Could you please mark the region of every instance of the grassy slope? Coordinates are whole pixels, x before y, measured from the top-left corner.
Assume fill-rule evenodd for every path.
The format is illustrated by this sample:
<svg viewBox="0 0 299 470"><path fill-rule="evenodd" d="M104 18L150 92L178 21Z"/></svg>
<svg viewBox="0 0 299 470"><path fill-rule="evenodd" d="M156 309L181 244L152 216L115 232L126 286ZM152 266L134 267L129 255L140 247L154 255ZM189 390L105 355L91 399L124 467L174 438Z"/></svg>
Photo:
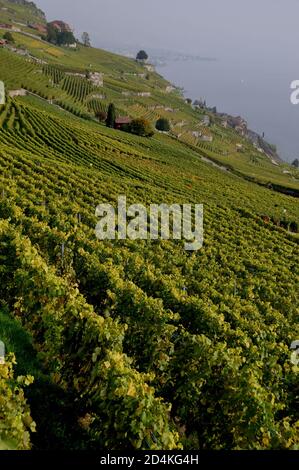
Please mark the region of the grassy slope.
<svg viewBox="0 0 299 470"><path fill-rule="evenodd" d="M0 22L7 23L19 22L22 23L27 24L27 22L38 23L46 23L39 13L38 9L28 5L24 5L13 3L9 1L5 0L0 0L0 17L1 21Z"/></svg>
<svg viewBox="0 0 299 470"><path fill-rule="evenodd" d="M17 375L31 375L36 377L40 372L40 366L38 363L32 344L32 340L28 334L23 330L20 322L13 318L13 317L4 307L0 311L0 339L4 342L6 349L6 353L14 353L17 361L17 367L16 369Z"/></svg>

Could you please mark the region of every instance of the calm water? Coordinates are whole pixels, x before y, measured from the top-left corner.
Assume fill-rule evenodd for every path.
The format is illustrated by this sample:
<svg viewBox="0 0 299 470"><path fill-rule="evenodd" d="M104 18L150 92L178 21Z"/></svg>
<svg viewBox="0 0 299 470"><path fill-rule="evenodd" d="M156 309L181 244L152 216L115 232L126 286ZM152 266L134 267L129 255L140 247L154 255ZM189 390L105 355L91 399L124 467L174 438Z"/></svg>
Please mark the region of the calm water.
<svg viewBox="0 0 299 470"><path fill-rule="evenodd" d="M250 128L260 133L265 132L265 138L272 143L276 144L282 158L291 162L299 156L299 105L295 106L291 104L290 99L291 92L290 85L293 80L299 79L299 65L286 56L277 60L257 59L249 63L245 61L232 59L212 61L170 61L165 65L157 68L157 71L170 81L186 90L186 96L194 99L203 97L209 106L217 106L218 111L243 116L249 123Z"/></svg>

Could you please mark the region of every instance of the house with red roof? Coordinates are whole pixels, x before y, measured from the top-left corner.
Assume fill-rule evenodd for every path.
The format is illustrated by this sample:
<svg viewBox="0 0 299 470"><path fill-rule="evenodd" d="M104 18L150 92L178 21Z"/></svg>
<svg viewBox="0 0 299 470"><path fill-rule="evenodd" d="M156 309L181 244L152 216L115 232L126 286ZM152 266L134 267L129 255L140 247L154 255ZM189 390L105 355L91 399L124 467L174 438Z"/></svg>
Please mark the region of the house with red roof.
<svg viewBox="0 0 299 470"><path fill-rule="evenodd" d="M131 118L126 116L127 117L120 117L116 118L114 128L120 130L124 130L131 124L132 120Z"/></svg>
<svg viewBox="0 0 299 470"><path fill-rule="evenodd" d="M42 24L35 23L32 23L28 24L28 27L37 31L42 34L47 34L47 29L46 25Z"/></svg>
<svg viewBox="0 0 299 470"><path fill-rule="evenodd" d="M55 20L51 22L50 21L49 25L54 27L58 32L72 32L72 28L66 23L60 20Z"/></svg>

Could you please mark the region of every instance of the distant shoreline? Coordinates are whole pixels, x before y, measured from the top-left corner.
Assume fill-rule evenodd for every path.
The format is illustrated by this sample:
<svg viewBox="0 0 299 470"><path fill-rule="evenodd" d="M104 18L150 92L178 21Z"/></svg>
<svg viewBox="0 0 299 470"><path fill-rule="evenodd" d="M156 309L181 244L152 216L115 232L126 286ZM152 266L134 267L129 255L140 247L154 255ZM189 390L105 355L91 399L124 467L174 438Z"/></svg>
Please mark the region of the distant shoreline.
<svg viewBox="0 0 299 470"><path fill-rule="evenodd" d="M275 144L279 158L286 163L291 163L292 159L291 152L287 150L286 145L283 145L284 129L281 125L281 142L278 142L277 137L273 130L276 127L268 125L268 119L264 124L259 117L258 105L253 114L251 107L250 112L238 103L238 93L240 93L240 86L236 93L236 101L232 98L229 103L225 104L221 103L221 99L217 98L217 89L215 86L215 93L210 92L210 96L206 95L205 91L199 91L205 87L211 91L212 85L203 83L202 74L195 75L185 70L184 66L189 62L200 62L221 63L219 59L213 58L198 60L174 60L170 57L165 63L159 63L155 65L157 71L164 78L172 83L176 88L181 90L185 98L190 98L194 100L202 98L207 101L210 106L216 106L217 110L235 116L240 115L249 123L249 127L255 133L262 137L264 130L266 135L266 141ZM228 95L232 96L233 84L233 79L232 84L228 89L222 90L224 95ZM190 86L190 77L194 76L192 86ZM165 73L166 67L169 67L171 73ZM212 71L210 76L214 79L213 73L216 71ZM218 89L221 89L221 82L219 81ZM151 62L155 64L155 56ZM196 81L196 87L193 85ZM255 98L251 97L252 101ZM236 79L236 77L231 78Z"/></svg>

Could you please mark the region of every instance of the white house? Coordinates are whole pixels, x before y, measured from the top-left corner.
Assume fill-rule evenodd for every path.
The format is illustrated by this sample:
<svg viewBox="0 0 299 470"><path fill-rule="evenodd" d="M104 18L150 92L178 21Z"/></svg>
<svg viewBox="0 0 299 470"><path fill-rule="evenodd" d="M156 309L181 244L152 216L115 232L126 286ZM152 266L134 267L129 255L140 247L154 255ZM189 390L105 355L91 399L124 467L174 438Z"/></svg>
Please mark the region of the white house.
<svg viewBox="0 0 299 470"><path fill-rule="evenodd" d="M9 91L9 97L13 98L19 96L26 96L27 94L27 90L22 88L20 89L18 89Z"/></svg>
<svg viewBox="0 0 299 470"><path fill-rule="evenodd" d="M155 67L153 65L149 64L145 64L144 66L148 72L155 72Z"/></svg>
<svg viewBox="0 0 299 470"><path fill-rule="evenodd" d="M193 137L199 138L201 135L202 134L198 131L193 131L192 134Z"/></svg>
<svg viewBox="0 0 299 470"><path fill-rule="evenodd" d="M137 96L144 97L151 97L151 93L149 92L139 92L138 91Z"/></svg>
<svg viewBox="0 0 299 470"><path fill-rule="evenodd" d="M207 115L205 115L202 120L202 123L206 126L210 126L210 117Z"/></svg>
<svg viewBox="0 0 299 470"><path fill-rule="evenodd" d="M5 87L4 82L0 81L0 105L6 104L5 103Z"/></svg>
<svg viewBox="0 0 299 470"><path fill-rule="evenodd" d="M170 93L174 91L175 91L175 87L171 85L167 86L165 90L167 92L165 93Z"/></svg>
<svg viewBox="0 0 299 470"><path fill-rule="evenodd" d="M229 127L228 126L228 122L227 119L223 119L221 122L221 126L225 128Z"/></svg>
<svg viewBox="0 0 299 470"><path fill-rule="evenodd" d="M94 85L99 87L103 87L104 83L103 74L98 72L91 72L89 75L89 81L91 81Z"/></svg>
<svg viewBox="0 0 299 470"><path fill-rule="evenodd" d="M65 72L65 75L72 76L74 76L82 78L86 78L86 74L79 73L69 72Z"/></svg>
<svg viewBox="0 0 299 470"><path fill-rule="evenodd" d="M201 141L208 142L212 142L213 140L213 139L212 135L203 135L200 137Z"/></svg>
<svg viewBox="0 0 299 470"><path fill-rule="evenodd" d="M102 100L106 98L105 95L101 94L94 94L90 96L90 99L98 99Z"/></svg>

